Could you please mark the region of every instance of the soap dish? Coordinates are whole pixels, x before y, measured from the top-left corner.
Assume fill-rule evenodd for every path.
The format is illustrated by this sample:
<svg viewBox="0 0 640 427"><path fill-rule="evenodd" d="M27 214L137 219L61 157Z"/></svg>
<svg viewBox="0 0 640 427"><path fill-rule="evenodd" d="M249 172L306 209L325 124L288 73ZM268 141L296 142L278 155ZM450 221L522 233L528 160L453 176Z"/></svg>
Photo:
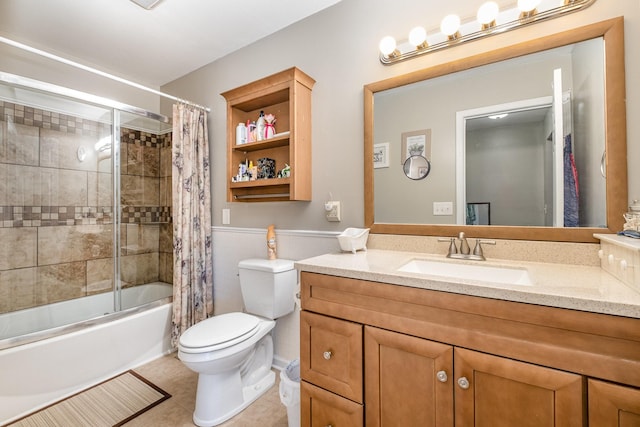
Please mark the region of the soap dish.
<svg viewBox="0 0 640 427"><path fill-rule="evenodd" d="M343 251L351 252L355 254L357 250L362 250L366 251L366 244L369 232L369 228L365 229L355 228L346 228L339 236L338 234L338 239L340 246Z"/></svg>

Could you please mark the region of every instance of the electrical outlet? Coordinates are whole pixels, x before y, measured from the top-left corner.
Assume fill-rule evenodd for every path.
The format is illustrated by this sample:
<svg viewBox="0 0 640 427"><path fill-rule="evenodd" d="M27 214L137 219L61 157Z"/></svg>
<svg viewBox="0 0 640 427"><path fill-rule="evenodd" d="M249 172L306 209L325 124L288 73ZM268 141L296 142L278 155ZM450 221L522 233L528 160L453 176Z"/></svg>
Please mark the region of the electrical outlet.
<svg viewBox="0 0 640 427"><path fill-rule="evenodd" d="M436 216L444 216L453 215L453 207L452 202L433 202L433 215Z"/></svg>
<svg viewBox="0 0 640 427"><path fill-rule="evenodd" d="M330 201L325 203L325 213L327 221L333 222L337 222L341 221L340 202L338 201Z"/></svg>

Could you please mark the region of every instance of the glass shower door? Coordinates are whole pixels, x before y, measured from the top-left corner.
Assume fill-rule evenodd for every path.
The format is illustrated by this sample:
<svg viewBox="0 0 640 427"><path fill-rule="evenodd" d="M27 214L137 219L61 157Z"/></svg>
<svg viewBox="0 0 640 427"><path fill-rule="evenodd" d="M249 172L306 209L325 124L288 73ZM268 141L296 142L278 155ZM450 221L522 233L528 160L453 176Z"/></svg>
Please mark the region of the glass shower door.
<svg viewBox="0 0 640 427"><path fill-rule="evenodd" d="M113 311L114 268L113 233L113 165L108 148L113 144L113 109L18 85L1 82L0 88L0 239L0 315L12 314L3 319L1 337L16 336L92 318ZM91 304L71 304L83 298L95 296Z"/></svg>

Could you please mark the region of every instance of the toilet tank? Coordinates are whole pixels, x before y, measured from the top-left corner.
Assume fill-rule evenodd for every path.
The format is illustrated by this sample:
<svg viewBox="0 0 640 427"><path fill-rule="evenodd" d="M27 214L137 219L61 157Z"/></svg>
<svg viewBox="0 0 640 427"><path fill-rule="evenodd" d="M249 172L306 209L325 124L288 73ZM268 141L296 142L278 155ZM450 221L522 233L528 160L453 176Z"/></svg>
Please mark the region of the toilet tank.
<svg viewBox="0 0 640 427"><path fill-rule="evenodd" d="M292 312L295 306L294 295L297 283L297 271L294 267L294 261L281 259L272 260L262 259L248 259L239 262L239 277L244 304L247 312L270 319L276 319Z"/></svg>

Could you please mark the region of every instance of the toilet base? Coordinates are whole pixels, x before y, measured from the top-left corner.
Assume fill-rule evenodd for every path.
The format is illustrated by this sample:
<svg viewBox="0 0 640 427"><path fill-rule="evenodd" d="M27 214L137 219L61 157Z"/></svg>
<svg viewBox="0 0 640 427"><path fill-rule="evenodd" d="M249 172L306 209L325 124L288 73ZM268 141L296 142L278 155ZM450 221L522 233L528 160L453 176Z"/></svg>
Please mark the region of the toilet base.
<svg viewBox="0 0 640 427"><path fill-rule="evenodd" d="M197 393L196 406L193 416L193 420L196 425L202 427L210 427L218 425L236 415L242 411L261 396L275 384L275 373L270 370L264 377L253 384L242 387L242 402L238 403L232 403L228 402L228 396L224 397L220 396L206 396L205 393ZM198 388L204 387L208 387L210 382L216 382L219 386L221 381L226 384L234 383L240 381L240 376L224 378L220 375L210 375L200 374L198 381ZM214 402L224 402L227 409L232 408L227 412L223 413L217 405L212 403L212 397Z"/></svg>

